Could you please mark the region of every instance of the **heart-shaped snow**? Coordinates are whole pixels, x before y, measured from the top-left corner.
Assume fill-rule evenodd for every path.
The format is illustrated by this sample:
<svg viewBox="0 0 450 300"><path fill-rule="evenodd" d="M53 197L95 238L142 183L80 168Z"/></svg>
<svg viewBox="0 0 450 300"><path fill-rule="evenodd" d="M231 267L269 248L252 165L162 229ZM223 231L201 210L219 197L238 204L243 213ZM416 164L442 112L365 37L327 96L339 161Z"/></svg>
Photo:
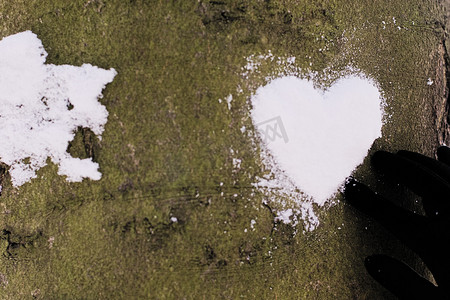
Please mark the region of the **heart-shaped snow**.
<svg viewBox="0 0 450 300"><path fill-rule="evenodd" d="M379 90L369 80L353 76L340 79L329 89L325 92L315 89L312 82L307 80L290 76L276 79L258 89L252 99L253 108L251 114L254 123L269 150L282 170L296 183L297 187L312 197L315 202L321 205L336 192L339 187L357 166L362 163L374 140L381 136L382 118L383 114Z"/></svg>

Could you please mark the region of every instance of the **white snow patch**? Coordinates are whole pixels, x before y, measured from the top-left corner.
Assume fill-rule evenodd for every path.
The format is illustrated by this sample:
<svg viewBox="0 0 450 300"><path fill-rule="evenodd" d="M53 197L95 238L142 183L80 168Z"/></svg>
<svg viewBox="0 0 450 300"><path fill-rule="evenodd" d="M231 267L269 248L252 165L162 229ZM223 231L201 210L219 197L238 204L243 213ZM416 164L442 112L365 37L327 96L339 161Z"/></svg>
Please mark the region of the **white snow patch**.
<svg viewBox="0 0 450 300"><path fill-rule="evenodd" d="M242 160L237 158L233 158L232 161L233 161L233 165L235 169L240 169L241 167Z"/></svg>
<svg viewBox="0 0 450 300"><path fill-rule="evenodd" d="M99 165L90 159L73 158L66 151L68 144L73 138L78 127L90 128L100 139L107 121L108 113L105 107L97 101L106 84L111 82L117 73L114 69L106 70L87 64L78 67L69 65L61 65L45 64L47 53L44 49L42 43L32 31L26 31L3 38L0 42L0 139L2 143L0 147L0 161L10 166L10 173L13 185L18 187L36 177L36 171L46 165L47 158L59 166L58 174L67 176L67 181L81 181L84 177L96 180L101 179L101 174L98 170Z"/></svg>
<svg viewBox="0 0 450 300"><path fill-rule="evenodd" d="M277 216L276 219L283 222L287 224L291 223L291 221L290 217L293 216L294 213L292 209L286 209L288 210L279 211Z"/></svg>
<svg viewBox="0 0 450 300"><path fill-rule="evenodd" d="M374 140L381 136L382 119L383 115L380 92L370 80L354 76L350 76L340 79L328 90L324 92L316 89L311 81L291 76L286 76L274 80L265 86L259 88L251 99L253 107L251 114L253 121L266 143L265 147L273 156L276 164L280 167L299 189L311 196L313 201L320 206L324 205L326 201L336 193L339 187L357 166L361 164ZM276 120L263 126L268 120Z"/></svg>

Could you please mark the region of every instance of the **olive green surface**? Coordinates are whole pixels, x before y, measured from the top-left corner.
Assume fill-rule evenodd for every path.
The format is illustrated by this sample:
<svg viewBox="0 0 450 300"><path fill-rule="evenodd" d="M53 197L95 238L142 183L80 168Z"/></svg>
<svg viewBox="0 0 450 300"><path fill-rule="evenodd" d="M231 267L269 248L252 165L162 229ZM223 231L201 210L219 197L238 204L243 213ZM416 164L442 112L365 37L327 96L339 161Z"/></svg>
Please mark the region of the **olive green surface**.
<svg viewBox="0 0 450 300"><path fill-rule="evenodd" d="M418 259L381 227L339 200L329 208L317 208L321 223L314 231L306 232L301 221L296 227L273 221L278 202L252 186L266 171L261 161L259 144L250 116L250 95L269 79L285 74L276 61L265 61L258 72L243 77L243 69L250 55L267 55L269 49L275 57L296 57L295 66L299 76L317 75L324 87L332 84L335 72L347 74L349 67L374 79L382 91L387 106L382 138L375 142L373 149L409 149L432 155L436 146L446 138L446 61L444 13L435 1L407 0L247 0L84 0L0 1L0 38L29 29L41 39L48 54L47 63L79 65L89 63L104 68L115 68L119 75L105 88L101 101L110 113L101 141L86 129L80 128L68 149L75 157L94 157L103 175L101 180L70 183L57 174L57 166L50 163L38 172L39 177L18 188L13 188L5 165L1 175L3 188L0 200L0 299L391 299L391 295L368 276L363 265L364 257L373 253L386 253L405 260L421 269ZM409 196L408 192L376 181L367 162L354 173L356 177L391 194ZM233 158L243 160L239 169L233 163ZM226 98L233 95L229 110Z"/></svg>

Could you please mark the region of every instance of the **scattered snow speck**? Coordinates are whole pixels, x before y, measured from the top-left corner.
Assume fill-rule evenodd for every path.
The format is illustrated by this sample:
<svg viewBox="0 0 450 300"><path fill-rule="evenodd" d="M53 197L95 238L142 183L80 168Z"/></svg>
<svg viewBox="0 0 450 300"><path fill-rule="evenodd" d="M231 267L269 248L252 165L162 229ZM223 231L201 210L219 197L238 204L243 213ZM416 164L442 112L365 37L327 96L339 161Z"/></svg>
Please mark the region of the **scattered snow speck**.
<svg viewBox="0 0 450 300"><path fill-rule="evenodd" d="M339 187L357 166L362 163L374 140L381 136L383 112L380 91L370 80L354 76L348 76L340 79L325 92L315 88L311 81L292 76L276 78L268 84L259 88L251 99L253 108L251 114L254 124L259 124L257 128L266 144L264 145L273 156L276 163L296 185L301 190L311 197L318 206L324 205L326 201L336 193ZM263 126L259 125L276 118L277 123L268 123ZM283 138L285 134L288 138L288 142Z"/></svg>
<svg viewBox="0 0 450 300"><path fill-rule="evenodd" d="M429 86L433 85L434 82L432 82L434 81L430 79L432 78L428 78L427 85Z"/></svg>
<svg viewBox="0 0 450 300"><path fill-rule="evenodd" d="M10 173L13 185L17 187L36 177L36 171L46 165L47 158L59 166L58 174L67 176L67 181L81 181L84 177L96 180L101 179L101 174L98 170L99 165L90 159L81 159L72 157L66 150L69 142L73 139L78 127L90 128L100 139L107 121L108 113L105 107L98 102L105 85L111 82L117 73L114 69L106 70L87 64L80 66L45 64L47 53L44 49L42 43L32 31L27 31L3 38L0 42L0 139L2 143L0 147L0 161L10 166Z"/></svg>
<svg viewBox="0 0 450 300"><path fill-rule="evenodd" d="M250 226L253 230L256 224L256 220L252 219L250 223Z"/></svg>
<svg viewBox="0 0 450 300"><path fill-rule="evenodd" d="M241 159L233 158L233 164L234 168L238 169L242 168L241 167L242 160Z"/></svg>

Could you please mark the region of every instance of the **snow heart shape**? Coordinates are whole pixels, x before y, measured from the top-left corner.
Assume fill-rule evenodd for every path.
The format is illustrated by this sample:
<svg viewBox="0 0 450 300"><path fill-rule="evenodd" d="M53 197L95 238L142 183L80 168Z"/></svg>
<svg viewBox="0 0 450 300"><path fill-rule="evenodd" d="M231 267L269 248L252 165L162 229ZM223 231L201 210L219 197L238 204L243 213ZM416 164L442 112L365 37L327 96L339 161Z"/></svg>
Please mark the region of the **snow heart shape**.
<svg viewBox="0 0 450 300"><path fill-rule="evenodd" d="M297 187L312 197L317 204L323 205L330 197L334 195L339 187L357 166L362 163L374 140L381 136L382 120L383 113L380 93L376 86L369 80L354 76L342 78L325 92L315 89L312 82L291 76L276 79L265 86L258 88L252 99L253 107L251 113L253 121L268 149L281 169L294 181Z"/></svg>

